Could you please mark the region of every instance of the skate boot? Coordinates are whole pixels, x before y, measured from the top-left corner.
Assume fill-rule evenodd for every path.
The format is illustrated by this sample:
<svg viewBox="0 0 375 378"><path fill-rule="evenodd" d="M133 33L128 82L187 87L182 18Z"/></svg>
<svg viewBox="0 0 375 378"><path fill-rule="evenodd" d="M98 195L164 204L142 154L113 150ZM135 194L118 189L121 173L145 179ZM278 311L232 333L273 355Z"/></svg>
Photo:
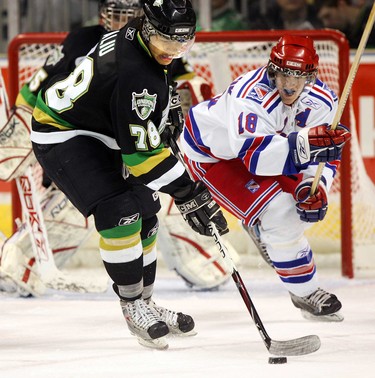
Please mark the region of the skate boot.
<svg viewBox="0 0 375 378"><path fill-rule="evenodd" d="M290 292L291 299L295 307L301 309L302 316L306 319L311 320L333 322L339 322L344 320L344 318L339 312L342 306L340 301L338 300L336 296L323 290L319 288L316 291L309 295L304 297L299 297L294 294Z"/></svg>
<svg viewBox="0 0 375 378"><path fill-rule="evenodd" d="M152 308L142 299L138 299L133 302L120 300L120 304L128 327L131 333L137 337L139 344L148 347L158 349L165 349L169 347L165 337L169 332L169 330L165 322L160 319Z"/></svg>
<svg viewBox="0 0 375 378"><path fill-rule="evenodd" d="M170 331L170 335L179 336L193 336L197 334L194 328L195 324L193 318L189 315L184 314L180 312L176 312L157 305L155 303L152 299L148 301L149 306L153 308L158 315L162 321L166 323Z"/></svg>
<svg viewBox="0 0 375 378"><path fill-rule="evenodd" d="M259 225L258 223L253 226L247 226L242 223L242 228L246 231L253 241L259 252L264 261L271 267L274 268L272 261L269 256L267 250L265 243L262 242L260 236Z"/></svg>

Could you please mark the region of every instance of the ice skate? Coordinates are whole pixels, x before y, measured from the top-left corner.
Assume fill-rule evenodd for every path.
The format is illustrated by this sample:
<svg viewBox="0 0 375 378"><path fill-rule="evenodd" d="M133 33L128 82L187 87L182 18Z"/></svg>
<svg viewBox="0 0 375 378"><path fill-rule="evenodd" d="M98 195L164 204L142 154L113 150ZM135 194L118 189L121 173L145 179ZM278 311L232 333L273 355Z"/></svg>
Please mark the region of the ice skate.
<svg viewBox="0 0 375 378"><path fill-rule="evenodd" d="M336 296L323 290L319 288L316 291L309 295L304 297L299 297L294 294L290 292L291 299L295 307L301 309L302 316L306 319L311 320L320 321L335 322L339 322L344 320L344 318L339 312L342 306L340 301L338 300Z"/></svg>
<svg viewBox="0 0 375 378"><path fill-rule="evenodd" d="M127 302L120 299L120 304L128 327L131 333L137 337L139 343L144 346L157 349L165 349L169 348L165 336L170 332L165 322L160 320L160 319L152 308L142 299L138 299L133 302Z"/></svg>
<svg viewBox="0 0 375 378"><path fill-rule="evenodd" d="M272 261L269 256L267 250L265 243L261 242L259 227L258 223L253 226L247 226L242 223L242 228L246 231L253 241L257 248L260 254L263 259L270 267L274 268Z"/></svg>
<svg viewBox="0 0 375 378"><path fill-rule="evenodd" d="M180 312L176 312L157 305L155 303L153 300L149 300L148 305L153 308L158 315L162 321L166 323L170 331L170 335L179 336L193 336L197 334L194 328L195 324L193 319L190 315L184 314Z"/></svg>

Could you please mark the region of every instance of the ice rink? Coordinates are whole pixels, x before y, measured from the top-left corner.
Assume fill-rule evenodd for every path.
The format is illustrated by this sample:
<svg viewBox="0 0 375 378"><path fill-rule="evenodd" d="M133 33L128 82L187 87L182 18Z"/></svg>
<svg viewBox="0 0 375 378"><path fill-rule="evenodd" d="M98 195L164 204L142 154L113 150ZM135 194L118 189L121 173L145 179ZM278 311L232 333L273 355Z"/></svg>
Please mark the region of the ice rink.
<svg viewBox="0 0 375 378"><path fill-rule="evenodd" d="M375 279L346 279L341 277L339 269L331 270L320 269L319 276L323 288L336 294L343 303L344 323L326 323L310 322L302 318L299 311L292 304L287 293L269 268L247 270L240 272L270 337L278 341L314 334L321 338L322 346L317 352L309 355L288 358L288 363L283 365L268 365L269 354L231 278L219 291L201 292L191 290L173 273L161 268L157 280L154 298L159 305L191 314L195 320L198 333L195 337L169 338L169 350L159 351L143 348L129 332L123 318L118 301L111 289L102 294L78 294L49 291L45 297L24 299L0 296L0 378L25 377L74 378L93 377L151 378L160 377L235 378L239 377L266 378L299 377L350 378L354 377L371 378L375 376ZM100 276L103 271L93 270L90 274Z"/></svg>

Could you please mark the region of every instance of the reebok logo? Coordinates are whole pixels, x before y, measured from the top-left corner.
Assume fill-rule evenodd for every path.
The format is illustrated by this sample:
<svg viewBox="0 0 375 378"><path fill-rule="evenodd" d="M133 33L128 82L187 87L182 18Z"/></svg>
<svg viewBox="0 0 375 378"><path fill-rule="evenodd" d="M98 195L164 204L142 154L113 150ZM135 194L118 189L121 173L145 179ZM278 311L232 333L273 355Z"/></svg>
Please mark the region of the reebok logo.
<svg viewBox="0 0 375 378"><path fill-rule="evenodd" d="M305 139L301 136L299 134L298 139L298 143L297 148L299 157L301 161L301 163L304 163L308 161L307 151L305 143Z"/></svg>
<svg viewBox="0 0 375 378"><path fill-rule="evenodd" d="M121 218L119 221L118 226L125 226L130 225L136 223L139 219L140 216L139 213L135 213L135 214L125 217Z"/></svg>

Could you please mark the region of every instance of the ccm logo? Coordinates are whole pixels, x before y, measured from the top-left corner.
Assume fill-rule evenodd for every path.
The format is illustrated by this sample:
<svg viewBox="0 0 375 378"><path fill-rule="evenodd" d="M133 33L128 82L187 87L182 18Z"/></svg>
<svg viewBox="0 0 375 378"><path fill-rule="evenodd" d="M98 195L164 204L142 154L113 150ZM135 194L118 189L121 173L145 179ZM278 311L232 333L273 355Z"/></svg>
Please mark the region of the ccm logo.
<svg viewBox="0 0 375 378"><path fill-rule="evenodd" d="M181 211L185 213L191 212L192 211L197 208L198 208L198 206L195 200L189 202L179 206Z"/></svg>

